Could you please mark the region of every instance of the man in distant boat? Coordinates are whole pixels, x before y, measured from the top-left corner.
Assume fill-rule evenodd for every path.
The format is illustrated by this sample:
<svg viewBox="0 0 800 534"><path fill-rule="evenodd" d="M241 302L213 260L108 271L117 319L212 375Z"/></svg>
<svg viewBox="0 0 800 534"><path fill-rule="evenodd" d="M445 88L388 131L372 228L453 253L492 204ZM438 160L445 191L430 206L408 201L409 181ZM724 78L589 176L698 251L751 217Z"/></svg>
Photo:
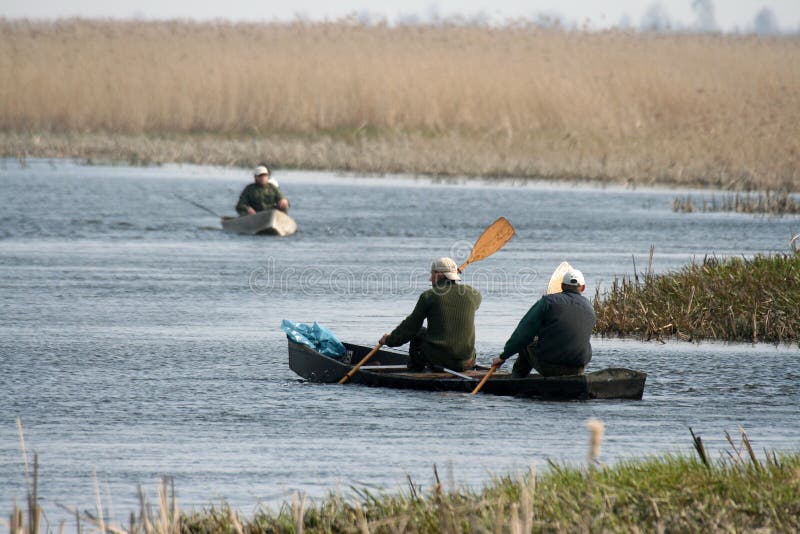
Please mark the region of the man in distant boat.
<svg viewBox="0 0 800 534"><path fill-rule="evenodd" d="M473 367L475 362L475 336L474 317L482 298L479 292L470 286L457 283L461 280L456 263L450 258L443 256L432 263L430 276L431 288L421 294L412 313L405 319L389 334L384 334L380 340L381 344L394 347L410 342L408 369L414 371L422 371L427 367L435 369L446 368L456 371L462 371ZM423 327L423 323L427 318L427 328Z"/></svg>
<svg viewBox="0 0 800 534"><path fill-rule="evenodd" d="M239 215L250 215L270 209L278 209L285 212L289 210L289 202L282 194L276 181L270 178L270 172L268 168L264 163L255 168L254 175L254 182L246 186L240 195L236 208Z"/></svg>
<svg viewBox="0 0 800 534"><path fill-rule="evenodd" d="M527 377L533 368L543 376L565 376L582 374L592 355L590 339L596 320L594 311L588 300L582 294L586 288L583 274L578 269L570 269L562 277L561 292L544 296L533 305L521 320L506 343L500 356L494 359L493 365L500 367L511 355L519 354L512 370L512 375L517 378Z"/></svg>

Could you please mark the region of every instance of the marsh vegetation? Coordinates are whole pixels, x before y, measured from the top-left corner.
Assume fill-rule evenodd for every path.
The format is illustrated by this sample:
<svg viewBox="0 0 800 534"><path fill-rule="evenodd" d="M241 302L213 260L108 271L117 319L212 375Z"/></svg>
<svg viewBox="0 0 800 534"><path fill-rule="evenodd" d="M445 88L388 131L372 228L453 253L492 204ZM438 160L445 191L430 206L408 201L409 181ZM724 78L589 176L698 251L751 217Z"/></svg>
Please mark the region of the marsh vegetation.
<svg viewBox="0 0 800 534"><path fill-rule="evenodd" d="M53 22L27 22L0 20L0 102L0 154L22 159L33 156L117 160L140 164L171 161L250 166L265 158L282 167L481 176L509 176L711 186L735 189L797 189L800 173L800 42L797 38L609 32L587 33L542 28L527 24L497 28L467 25L413 26L360 25L346 22L271 24L64 20Z"/></svg>
<svg viewBox="0 0 800 534"><path fill-rule="evenodd" d="M773 215L796 214L800 213L800 203L794 195L785 190L779 191L772 191L768 190L759 192L739 192L724 194L719 197L713 195L709 198L696 198L693 194L675 198L672 211L688 213L697 211L702 212L730 212Z"/></svg>
<svg viewBox="0 0 800 534"><path fill-rule="evenodd" d="M455 533L484 532L509 533L565 531L573 532L704 531L796 531L800 526L800 455L769 453L759 459L743 429L738 443L726 432L731 449L718 459L710 458L700 438L692 433L698 456L670 455L621 462L611 467L596 462L603 423L592 421L589 467L570 467L551 462L545 472L539 474L534 467L520 474L496 477L480 491L443 483L435 466L431 483L425 487L409 479L407 489L394 494L380 494L364 489L352 489L353 497L334 492L318 502L308 502L301 493L275 510L262 509L248 519L225 504L200 511L180 511L174 485L166 478L160 487L156 503L150 503L140 489L140 510L131 513L126 525L105 519L99 497L97 511L74 511L77 529L152 534L216 532L223 533L331 533L362 532ZM36 502L35 477L26 510L14 505L9 522L11 534L33 534L54 529Z"/></svg>
<svg viewBox="0 0 800 534"><path fill-rule="evenodd" d="M763 341L776 343L800 341L800 319L797 312L800 301L800 256L792 239L793 254L757 255L751 259L735 257L724 259L708 256L677 271L656 275L651 272L615 280L607 291L596 293L594 303L597 319L596 332L604 336L633 336L648 340L674 337L688 341L706 339L751 342Z"/></svg>

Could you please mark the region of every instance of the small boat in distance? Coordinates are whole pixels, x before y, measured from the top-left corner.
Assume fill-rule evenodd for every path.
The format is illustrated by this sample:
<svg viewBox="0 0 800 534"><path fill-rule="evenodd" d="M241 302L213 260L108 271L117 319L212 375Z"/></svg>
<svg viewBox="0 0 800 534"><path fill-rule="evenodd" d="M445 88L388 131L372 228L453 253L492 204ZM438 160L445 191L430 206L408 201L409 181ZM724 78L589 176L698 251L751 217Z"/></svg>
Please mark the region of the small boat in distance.
<svg viewBox="0 0 800 534"><path fill-rule="evenodd" d="M222 217L222 221L223 230L227 232L252 235L267 235L286 236L294 234L297 229L297 225L293 218L284 212L276 209L270 209L250 215L235 217Z"/></svg>
<svg viewBox="0 0 800 534"><path fill-rule="evenodd" d="M647 373L621 368L609 368L580 375L555 377L545 377L534 374L524 378L513 378L509 372L496 372L483 386L481 393L508 396L531 397L554 399L642 399ZM471 392L489 369L469 370L459 373L447 370L440 372L410 372L406 369L407 355L392 351L380 350L350 378L350 382L369 386L434 391ZM324 355L304 345L288 340L289 367L298 375L311 382L326 383L336 383L372 349L344 342L346 353L342 361Z"/></svg>

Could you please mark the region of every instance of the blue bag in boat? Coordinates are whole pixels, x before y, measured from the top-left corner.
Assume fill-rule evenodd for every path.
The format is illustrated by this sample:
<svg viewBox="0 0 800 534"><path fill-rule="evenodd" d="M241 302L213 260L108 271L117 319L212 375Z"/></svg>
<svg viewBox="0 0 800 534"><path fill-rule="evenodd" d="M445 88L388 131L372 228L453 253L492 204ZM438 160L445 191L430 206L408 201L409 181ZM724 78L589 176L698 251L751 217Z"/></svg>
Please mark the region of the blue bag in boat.
<svg viewBox="0 0 800 534"><path fill-rule="evenodd" d="M340 358L344 355L346 350L344 346L331 331L323 327L316 322L311 325L300 323L296 323L284 319L281 324L281 328L286 334L288 339L305 345L324 355L336 358Z"/></svg>

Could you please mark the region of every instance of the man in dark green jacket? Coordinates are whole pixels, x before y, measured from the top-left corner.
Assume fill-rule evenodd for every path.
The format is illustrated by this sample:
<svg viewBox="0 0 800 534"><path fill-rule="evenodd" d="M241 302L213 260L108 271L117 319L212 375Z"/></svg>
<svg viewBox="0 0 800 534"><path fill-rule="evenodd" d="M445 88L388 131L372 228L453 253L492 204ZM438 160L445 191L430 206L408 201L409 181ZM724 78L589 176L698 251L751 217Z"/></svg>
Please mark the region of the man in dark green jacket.
<svg viewBox="0 0 800 534"><path fill-rule="evenodd" d="M239 200L236 206L236 211L241 215L248 215L269 209L279 209L283 211L288 211L289 204L288 199L284 198L276 182L270 178L270 173L266 165L259 165L254 172L254 183L247 185L240 195Z"/></svg>
<svg viewBox="0 0 800 534"><path fill-rule="evenodd" d="M444 257L432 263L430 279L432 287L421 294L412 313L395 328L390 334L386 334L380 339L380 343L392 347L399 346L411 341L408 366L410 370L421 371L427 366L433 368L442 367L460 371L473 367L475 362L475 335L474 318L481 301L481 294L472 287L456 283L461 279L456 265L452 259ZM423 328L423 322L427 318L427 328Z"/></svg>
<svg viewBox="0 0 800 534"><path fill-rule="evenodd" d="M493 361L493 365L500 366L512 355L519 353L511 374L518 378L527 376L533 368L544 376L561 376L582 374L592 355L590 339L596 319L592 305L581 295L585 289L585 281L582 273L575 269L565 272L561 286L562 292L544 296L532 306L520 322L506 343L503 352Z"/></svg>

